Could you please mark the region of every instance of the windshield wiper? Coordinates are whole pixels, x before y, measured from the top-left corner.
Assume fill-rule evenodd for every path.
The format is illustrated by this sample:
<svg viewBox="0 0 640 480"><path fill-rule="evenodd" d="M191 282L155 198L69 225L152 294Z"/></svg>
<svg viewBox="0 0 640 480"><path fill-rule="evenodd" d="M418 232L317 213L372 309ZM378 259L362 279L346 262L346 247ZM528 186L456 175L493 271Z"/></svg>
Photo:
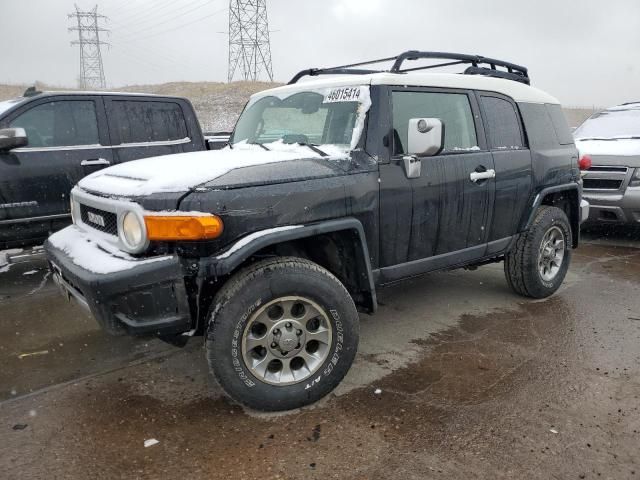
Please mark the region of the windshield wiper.
<svg viewBox="0 0 640 480"><path fill-rule="evenodd" d="M252 145L257 145L266 151L271 151L271 149L270 149L263 144L259 142L247 142L247 144Z"/></svg>
<svg viewBox="0 0 640 480"><path fill-rule="evenodd" d="M318 148L317 147L316 145L307 143L297 142L299 145L308 147L310 149L321 156L321 157L325 157L329 156L327 153Z"/></svg>

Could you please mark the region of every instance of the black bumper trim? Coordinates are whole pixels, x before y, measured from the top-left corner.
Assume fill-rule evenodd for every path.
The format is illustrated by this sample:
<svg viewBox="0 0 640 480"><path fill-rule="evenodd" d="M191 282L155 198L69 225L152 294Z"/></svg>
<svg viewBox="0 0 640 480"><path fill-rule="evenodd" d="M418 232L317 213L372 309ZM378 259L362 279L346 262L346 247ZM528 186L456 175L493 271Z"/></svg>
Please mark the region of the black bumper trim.
<svg viewBox="0 0 640 480"><path fill-rule="evenodd" d="M44 246L51 268L56 280L67 296L71 296L81 304L85 304L102 328L112 334L119 334L124 331L130 334L177 334L192 330L192 321L181 262L178 257L171 257L165 260L141 264L130 269L108 274L97 274L77 265L63 252L47 241Z"/></svg>

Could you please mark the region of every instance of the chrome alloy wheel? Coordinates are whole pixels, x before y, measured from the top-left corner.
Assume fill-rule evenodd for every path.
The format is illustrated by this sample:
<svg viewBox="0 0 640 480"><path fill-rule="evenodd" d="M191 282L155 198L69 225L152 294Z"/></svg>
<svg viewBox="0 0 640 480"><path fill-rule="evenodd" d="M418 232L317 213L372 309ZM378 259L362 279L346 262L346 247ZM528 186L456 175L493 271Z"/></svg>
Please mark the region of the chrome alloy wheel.
<svg viewBox="0 0 640 480"><path fill-rule="evenodd" d="M556 226L552 226L545 234L541 242L538 260L538 267L541 278L547 282L552 282L561 269L565 253L565 244L564 235L561 229Z"/></svg>
<svg viewBox="0 0 640 480"><path fill-rule="evenodd" d="M277 298L263 306L253 314L247 323L242 340L242 355L246 366L256 378L266 383L279 386L291 385L303 381L318 371L328 356L332 341L332 325L326 312L318 305L307 298L296 296Z"/></svg>

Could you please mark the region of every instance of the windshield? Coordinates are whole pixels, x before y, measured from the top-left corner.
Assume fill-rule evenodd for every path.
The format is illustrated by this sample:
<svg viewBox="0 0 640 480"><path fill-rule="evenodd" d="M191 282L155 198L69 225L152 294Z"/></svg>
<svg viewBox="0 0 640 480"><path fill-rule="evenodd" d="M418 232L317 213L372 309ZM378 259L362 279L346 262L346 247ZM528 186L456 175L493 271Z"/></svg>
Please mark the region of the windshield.
<svg viewBox="0 0 640 480"><path fill-rule="evenodd" d="M573 133L576 140L593 139L640 138L640 107L630 108L610 109L595 114L586 121Z"/></svg>
<svg viewBox="0 0 640 480"><path fill-rule="evenodd" d="M242 142L264 144L280 141L287 143L297 143L311 145L334 145L350 149L356 148L364 123L364 118L370 105L368 87L344 87L340 88L297 92L284 98L273 96L262 97L249 104L238 121L231 142L233 144Z"/></svg>

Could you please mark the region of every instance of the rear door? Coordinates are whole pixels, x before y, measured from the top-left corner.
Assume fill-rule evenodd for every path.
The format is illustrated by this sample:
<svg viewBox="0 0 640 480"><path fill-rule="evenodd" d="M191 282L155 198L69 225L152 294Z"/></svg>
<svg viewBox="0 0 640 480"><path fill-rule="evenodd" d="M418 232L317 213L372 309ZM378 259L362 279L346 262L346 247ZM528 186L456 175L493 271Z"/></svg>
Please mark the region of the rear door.
<svg viewBox="0 0 640 480"><path fill-rule="evenodd" d="M184 106L178 100L123 96L121 97L105 97L105 102L113 143L116 162L124 162L142 158L172 154L193 150L193 141L190 135Z"/></svg>
<svg viewBox="0 0 640 480"><path fill-rule="evenodd" d="M493 158L496 172L495 185L495 200L494 213L489 230L489 254L503 249L511 236L517 233L522 217L528 206L532 185L532 163L531 154L526 142L524 131L517 105L507 97L497 94L483 92L478 94L488 142Z"/></svg>
<svg viewBox="0 0 640 480"><path fill-rule="evenodd" d="M25 128L29 142L28 146L0 154L0 221L30 221L63 218L69 215L69 194L72 187L84 176L109 165L112 159L102 101L98 96L67 96L48 96L29 103L13 113L3 122L4 126Z"/></svg>

